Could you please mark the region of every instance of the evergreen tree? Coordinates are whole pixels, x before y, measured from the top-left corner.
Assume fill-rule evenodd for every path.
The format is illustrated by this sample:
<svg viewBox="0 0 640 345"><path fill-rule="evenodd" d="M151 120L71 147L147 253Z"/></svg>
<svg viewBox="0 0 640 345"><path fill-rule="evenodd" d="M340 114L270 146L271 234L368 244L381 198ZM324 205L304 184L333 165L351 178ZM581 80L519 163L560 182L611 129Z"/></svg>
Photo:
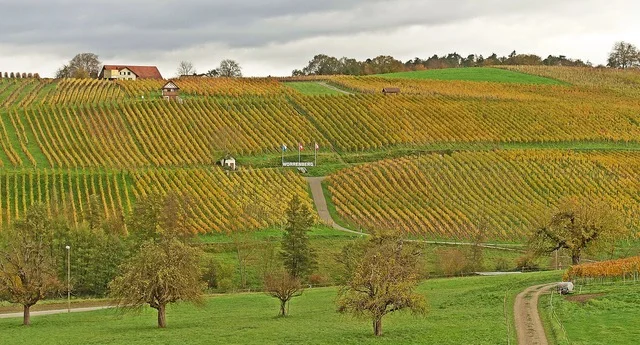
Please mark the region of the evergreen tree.
<svg viewBox="0 0 640 345"><path fill-rule="evenodd" d="M306 279L310 273L314 270L317 264L315 251L309 246L309 238L307 232L314 222L309 206L302 203L299 197L296 194L292 199L286 212L287 218L287 223L282 241L281 257L282 257L284 266L291 276L302 280Z"/></svg>

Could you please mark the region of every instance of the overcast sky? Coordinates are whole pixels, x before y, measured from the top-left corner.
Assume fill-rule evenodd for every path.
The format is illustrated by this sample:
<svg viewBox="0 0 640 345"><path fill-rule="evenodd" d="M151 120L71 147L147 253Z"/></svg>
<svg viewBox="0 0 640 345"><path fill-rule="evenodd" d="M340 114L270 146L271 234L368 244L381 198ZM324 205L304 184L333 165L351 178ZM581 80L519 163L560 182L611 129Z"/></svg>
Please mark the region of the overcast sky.
<svg viewBox="0 0 640 345"><path fill-rule="evenodd" d="M588 60L596 64L604 63L613 43L620 39L640 46L640 0L439 0L238 0L230 1L208 0L0 0L0 71L38 72L43 76L52 76L58 68L79 52L95 52L105 64L157 65L165 78L174 77L178 63L182 60L192 61L199 72L214 68L225 58L237 59L247 76L289 75L294 68L303 68L315 54L322 53L338 57L347 56L361 60L379 55L391 55L404 61L413 58L456 52L465 56L473 53L507 55L514 50L520 53L532 53L545 57L550 54Z"/></svg>

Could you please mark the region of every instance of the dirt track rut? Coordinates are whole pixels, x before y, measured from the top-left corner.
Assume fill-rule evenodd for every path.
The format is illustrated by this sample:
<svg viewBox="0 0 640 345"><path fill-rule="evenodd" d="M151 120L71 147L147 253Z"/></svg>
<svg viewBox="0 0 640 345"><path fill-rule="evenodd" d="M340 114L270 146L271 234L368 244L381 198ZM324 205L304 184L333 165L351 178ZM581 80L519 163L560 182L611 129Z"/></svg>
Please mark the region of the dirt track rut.
<svg viewBox="0 0 640 345"><path fill-rule="evenodd" d="M553 284L544 284L529 287L516 296L514 305L515 325L519 345L546 345L548 344L544 329L538 311L538 301L541 294L546 292L555 285Z"/></svg>

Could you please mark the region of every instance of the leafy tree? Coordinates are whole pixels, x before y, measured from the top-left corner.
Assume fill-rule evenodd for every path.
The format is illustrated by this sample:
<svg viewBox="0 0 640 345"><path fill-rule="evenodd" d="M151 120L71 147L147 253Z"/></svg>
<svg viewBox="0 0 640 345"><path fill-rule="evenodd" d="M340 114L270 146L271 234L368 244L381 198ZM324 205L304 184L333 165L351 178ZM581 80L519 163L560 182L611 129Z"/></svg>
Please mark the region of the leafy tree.
<svg viewBox="0 0 640 345"><path fill-rule="evenodd" d="M191 198L186 194L171 191L164 196L157 193L150 194L145 197L138 200L135 205L127 226L134 241L139 244L148 240L158 241L165 237L177 237L182 239L186 239L194 236L196 232L191 223L193 215Z"/></svg>
<svg viewBox="0 0 640 345"><path fill-rule="evenodd" d="M189 75L196 74L196 70L192 62L188 61L181 61L178 66L177 71L177 75L180 76L185 76Z"/></svg>
<svg viewBox="0 0 640 345"><path fill-rule="evenodd" d="M420 279L419 260L421 255L415 246L405 242L396 236L388 234L375 234L364 246L361 256L353 270L350 278L344 286L340 289L337 303L339 312L347 312L371 318L373 327L374 335L378 336L382 335L382 319L385 315L399 310L408 309L417 314L423 314L426 310L424 296L414 292Z"/></svg>
<svg viewBox="0 0 640 345"><path fill-rule="evenodd" d="M201 252L175 238L168 238L158 242L149 241L144 243L137 254L121 266L122 274L117 277L109 284L110 294L115 300L117 306L125 310L139 310L146 304L158 311L158 328L166 328L166 308L167 304L179 301L186 301L200 304L203 300L203 291L206 285L202 280L202 276L199 264Z"/></svg>
<svg viewBox="0 0 640 345"><path fill-rule="evenodd" d="M616 241L628 234L628 230L622 225L619 214L611 209L608 204L600 200L581 199L576 197L571 197L561 200L558 207L549 215L543 216L539 223L533 230L529 238L529 248L538 255L552 252L559 249L566 249L570 252L573 264L579 264L583 252L587 250L595 251L604 247L613 246Z"/></svg>
<svg viewBox="0 0 640 345"><path fill-rule="evenodd" d="M54 246L58 255L58 274L62 277L67 274L65 245L71 246L71 281L73 293L79 295L104 296L107 292L108 283L117 275L118 267L128 255L128 244L123 237L117 234L109 234L100 226L92 228L88 222L83 222L76 227L60 227L55 236Z"/></svg>
<svg viewBox="0 0 640 345"><path fill-rule="evenodd" d="M4 290L9 302L23 305L23 325L30 325L30 308L39 301L60 288L60 283L57 278L55 256L52 252L52 243L55 224L48 216L46 207L40 203L29 208L24 219L18 221L4 233L4 245L0 250L0 290Z"/></svg>
<svg viewBox="0 0 640 345"><path fill-rule="evenodd" d="M280 302L280 307L279 316L285 317L287 314L287 303L293 298L302 295L304 290L299 279L292 276L284 270L279 270L281 271L267 274L264 279L264 289L266 294L272 297L277 298Z"/></svg>
<svg viewBox="0 0 640 345"><path fill-rule="evenodd" d="M636 67L640 65L640 53L637 47L632 44L621 41L614 44L613 48L609 55L607 66L614 68L620 68L624 69L632 67Z"/></svg>
<svg viewBox="0 0 640 345"><path fill-rule="evenodd" d="M204 74L208 77L219 77L220 75L220 73L218 69L212 69L208 71Z"/></svg>
<svg viewBox="0 0 640 345"><path fill-rule="evenodd" d="M316 266L316 254L309 244L309 238L307 232L314 222L313 217L308 205L302 203L298 196L294 195L286 212L287 222L281 245L281 255L285 268L292 277L300 279L306 279Z"/></svg>
<svg viewBox="0 0 640 345"><path fill-rule="evenodd" d="M64 65L57 70L55 76L57 78L97 78L100 72L102 65L97 55L93 53L79 53L72 58L69 63Z"/></svg>
<svg viewBox="0 0 640 345"><path fill-rule="evenodd" d="M220 65L217 70L220 77L242 77L241 67L237 61L229 59L226 59L221 61Z"/></svg>

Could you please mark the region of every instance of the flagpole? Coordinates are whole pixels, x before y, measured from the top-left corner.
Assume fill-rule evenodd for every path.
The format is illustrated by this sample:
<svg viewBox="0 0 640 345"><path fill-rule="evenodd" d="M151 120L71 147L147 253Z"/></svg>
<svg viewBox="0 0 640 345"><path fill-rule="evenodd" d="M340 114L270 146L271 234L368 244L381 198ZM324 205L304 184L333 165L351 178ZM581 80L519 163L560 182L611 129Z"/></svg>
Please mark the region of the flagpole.
<svg viewBox="0 0 640 345"><path fill-rule="evenodd" d="M302 144L298 143L299 157L299 164L301 161L301 148L300 150L301 145Z"/></svg>
<svg viewBox="0 0 640 345"><path fill-rule="evenodd" d="M282 166L284 166L284 151L285 149L284 142L281 147L281 156Z"/></svg>
<svg viewBox="0 0 640 345"><path fill-rule="evenodd" d="M314 142L314 166L317 166L317 149L318 147L317 142Z"/></svg>

